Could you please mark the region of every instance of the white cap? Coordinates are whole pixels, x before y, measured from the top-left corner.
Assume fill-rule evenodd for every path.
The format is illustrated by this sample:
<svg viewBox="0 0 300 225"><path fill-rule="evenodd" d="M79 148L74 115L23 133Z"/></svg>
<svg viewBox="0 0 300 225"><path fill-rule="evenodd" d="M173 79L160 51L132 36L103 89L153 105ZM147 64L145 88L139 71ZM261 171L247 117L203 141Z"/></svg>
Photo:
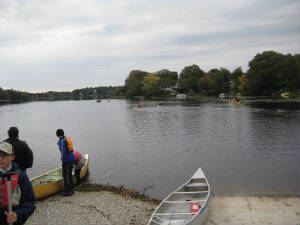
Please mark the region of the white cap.
<svg viewBox="0 0 300 225"><path fill-rule="evenodd" d="M0 151L4 152L5 153L10 155L14 154L13 148L12 145L7 142L0 142Z"/></svg>

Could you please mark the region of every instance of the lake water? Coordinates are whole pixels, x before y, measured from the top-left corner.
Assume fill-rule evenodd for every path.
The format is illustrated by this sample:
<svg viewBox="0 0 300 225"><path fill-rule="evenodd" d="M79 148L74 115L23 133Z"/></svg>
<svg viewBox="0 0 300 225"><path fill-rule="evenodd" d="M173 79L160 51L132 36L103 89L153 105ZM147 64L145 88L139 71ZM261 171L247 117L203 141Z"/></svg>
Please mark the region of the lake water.
<svg viewBox="0 0 300 225"><path fill-rule="evenodd" d="M182 184L193 174L198 167L202 168L207 176L214 194L265 195L299 195L299 107L292 109L275 105L266 107L258 104L232 105L227 102L215 101L190 102L184 101L167 101L158 107L158 102L152 101L145 101L142 108L137 108L137 102L125 100L103 100L100 104L95 101L71 101L39 102L5 105L0 106L0 138L5 140L7 129L11 126L17 126L20 131L20 138L28 143L34 152L35 159L33 168L29 169L28 173L30 177L36 176L60 165L60 158L55 133L57 128L64 128L66 136L72 137L75 149L90 155L90 172L88 181L91 183L108 184L135 190L155 198L162 198Z"/></svg>

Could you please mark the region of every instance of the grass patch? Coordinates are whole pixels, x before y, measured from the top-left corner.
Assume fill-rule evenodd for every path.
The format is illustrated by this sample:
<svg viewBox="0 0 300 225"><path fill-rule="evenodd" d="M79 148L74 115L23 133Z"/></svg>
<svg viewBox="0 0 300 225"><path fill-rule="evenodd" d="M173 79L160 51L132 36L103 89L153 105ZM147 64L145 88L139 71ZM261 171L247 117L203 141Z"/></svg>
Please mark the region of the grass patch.
<svg viewBox="0 0 300 225"><path fill-rule="evenodd" d="M136 191L126 189L122 186L117 187L108 185L109 184L104 185L100 184L83 184L83 186L81 187L76 187L76 191L89 192L94 192L107 191L122 195L122 196L129 197L143 201L148 202L150 202L154 204L159 204L160 202L160 200L154 199L147 196Z"/></svg>

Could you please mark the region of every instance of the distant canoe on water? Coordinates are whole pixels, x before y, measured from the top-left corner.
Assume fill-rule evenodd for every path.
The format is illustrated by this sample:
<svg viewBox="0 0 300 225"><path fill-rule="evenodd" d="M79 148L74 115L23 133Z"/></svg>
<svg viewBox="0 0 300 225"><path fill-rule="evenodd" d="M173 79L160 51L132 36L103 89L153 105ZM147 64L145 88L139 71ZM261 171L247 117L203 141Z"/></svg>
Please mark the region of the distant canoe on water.
<svg viewBox="0 0 300 225"><path fill-rule="evenodd" d="M239 105L243 103L242 102L241 100L237 101L238 100L234 100L230 101L230 105L231 104Z"/></svg>
<svg viewBox="0 0 300 225"><path fill-rule="evenodd" d="M180 225L199 225L203 224L207 216L208 212L210 196L210 187L204 174L200 167L195 173L188 181L175 191L168 195L160 204L155 210L150 219L148 225L169 225L173 224Z"/></svg>
<svg viewBox="0 0 300 225"><path fill-rule="evenodd" d="M138 103L137 108L142 108L143 104L143 102L139 102L141 103Z"/></svg>
<svg viewBox="0 0 300 225"><path fill-rule="evenodd" d="M281 97L286 98L290 97L289 96L289 92L284 92L286 93L281 93Z"/></svg>
<svg viewBox="0 0 300 225"><path fill-rule="evenodd" d="M46 173L39 176L35 177L30 180L32 184L33 190L35 195L35 199L40 199L54 194L63 190L64 188L64 182L62 174L62 168L60 167L58 168L50 171ZM88 154L84 155L85 159L86 157L86 162L84 166L81 170L80 177L81 179L85 177L87 173L88 169L89 159ZM74 181L75 180L77 178L73 177Z"/></svg>

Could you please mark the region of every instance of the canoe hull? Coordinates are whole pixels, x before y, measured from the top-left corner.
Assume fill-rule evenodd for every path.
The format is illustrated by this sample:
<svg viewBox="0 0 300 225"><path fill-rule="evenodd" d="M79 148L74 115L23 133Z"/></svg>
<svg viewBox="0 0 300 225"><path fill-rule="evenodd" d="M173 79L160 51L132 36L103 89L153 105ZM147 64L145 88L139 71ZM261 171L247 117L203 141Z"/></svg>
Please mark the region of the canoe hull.
<svg viewBox="0 0 300 225"><path fill-rule="evenodd" d="M59 192L63 190L64 188L64 182L62 174L62 169L61 167L54 170L48 172L39 176L35 177L30 180L32 184L33 190L35 195L35 199L41 199ZM80 176L81 179L84 178L87 173L88 170L89 160L88 154L87 154L83 156L87 159L85 164L81 171ZM76 181L76 178L73 177L73 181Z"/></svg>
<svg viewBox="0 0 300 225"><path fill-rule="evenodd" d="M88 170L89 164L89 158L87 153L84 157L86 158L86 162L84 166L81 170L80 175L80 179L83 179L86 175Z"/></svg>
<svg viewBox="0 0 300 225"><path fill-rule="evenodd" d="M210 199L208 199L207 203L205 204L207 204L205 208L201 213L201 216L198 216L194 218L195 219L186 224L191 225L199 225L204 224L209 212L209 207Z"/></svg>
<svg viewBox="0 0 300 225"><path fill-rule="evenodd" d="M230 104L238 105L242 104L242 101L230 101Z"/></svg>
<svg viewBox="0 0 300 225"><path fill-rule="evenodd" d="M59 192L64 189L64 182L62 178L61 180L47 184L35 185L33 185L33 190L35 195L35 199L39 199L44 198L48 196L52 195L58 192Z"/></svg>
<svg viewBox="0 0 300 225"><path fill-rule="evenodd" d="M184 184L176 190L168 195L160 204L155 210L150 219L147 225L169 225L173 224L180 225L200 225L204 223L208 214L209 209L210 193L210 187L204 174L200 167L191 178Z"/></svg>

